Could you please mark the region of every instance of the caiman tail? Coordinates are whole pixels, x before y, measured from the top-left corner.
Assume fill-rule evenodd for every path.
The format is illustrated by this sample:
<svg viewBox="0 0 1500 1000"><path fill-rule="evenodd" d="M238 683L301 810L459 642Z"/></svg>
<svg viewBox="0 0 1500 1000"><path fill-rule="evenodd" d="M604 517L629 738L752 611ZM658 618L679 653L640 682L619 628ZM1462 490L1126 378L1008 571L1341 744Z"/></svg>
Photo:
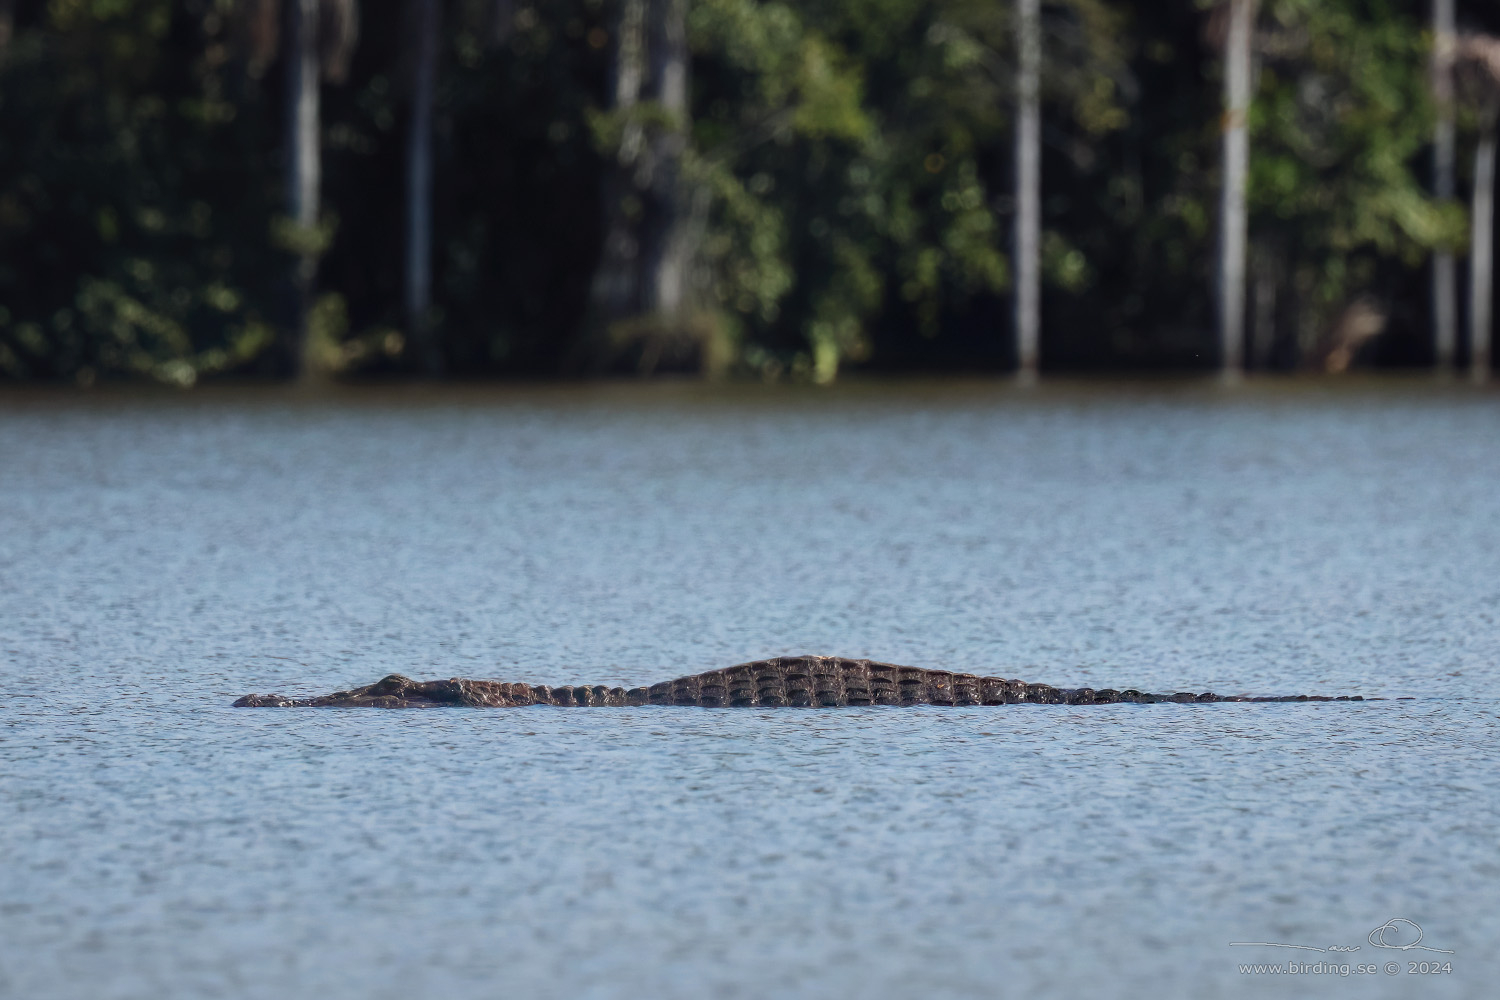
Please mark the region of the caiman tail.
<svg viewBox="0 0 1500 1000"><path fill-rule="evenodd" d="M766 659L632 689L606 686L553 686L464 679L418 681L394 674L368 686L311 698L291 698L278 695L248 695L234 702L235 707L518 707L540 705L567 707L623 706L776 707L1056 704L1271 702L1330 701L1364 701L1361 696L1226 696L1210 693L1151 694L1132 689L1068 689L1010 679L904 666L863 659L808 655Z"/></svg>

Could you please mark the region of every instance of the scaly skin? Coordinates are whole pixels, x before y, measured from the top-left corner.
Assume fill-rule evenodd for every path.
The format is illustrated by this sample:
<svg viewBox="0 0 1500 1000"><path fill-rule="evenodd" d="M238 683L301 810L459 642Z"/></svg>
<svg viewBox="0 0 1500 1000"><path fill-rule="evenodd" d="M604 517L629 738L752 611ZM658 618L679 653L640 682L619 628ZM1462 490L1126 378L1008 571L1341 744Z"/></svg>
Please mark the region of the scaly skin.
<svg viewBox="0 0 1500 1000"><path fill-rule="evenodd" d="M234 703L235 707L373 707L392 708L449 706L514 707L535 705L574 706L828 707L872 705L949 705L1157 703L1363 701L1361 696L1242 697L1204 693L1150 694L1131 689L1061 689L1042 684L827 656L794 656L758 661L633 689L602 686L549 686L462 679L419 682L400 675L390 675L372 685L313 698L290 698L277 695L247 695Z"/></svg>

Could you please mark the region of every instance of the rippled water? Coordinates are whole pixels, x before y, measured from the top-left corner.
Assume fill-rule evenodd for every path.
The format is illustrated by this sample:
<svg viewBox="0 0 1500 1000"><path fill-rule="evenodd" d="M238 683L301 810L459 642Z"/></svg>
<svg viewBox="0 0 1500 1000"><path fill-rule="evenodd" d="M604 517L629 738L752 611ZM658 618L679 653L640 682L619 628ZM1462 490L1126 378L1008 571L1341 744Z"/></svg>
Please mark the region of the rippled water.
<svg viewBox="0 0 1500 1000"><path fill-rule="evenodd" d="M319 398L221 391L176 398L0 395L0 994L9 997L685 997L1492 996L1499 931L1500 398L1458 386L1051 388L1030 392L959 383L746 392L694 387L345 392ZM1080 686L1412 697L1356 704L783 710L625 709L246 711L228 705L245 692L319 693L388 674L631 685L795 651L837 653ZM1241 962L1399 963L1397 974L1241 974ZM1373 948L1369 932L1396 917L1419 923L1433 952ZM1230 946L1230 941L1354 947L1350 953ZM1412 928L1394 923L1377 942L1410 944ZM1408 973L1409 962L1436 960L1452 972Z"/></svg>

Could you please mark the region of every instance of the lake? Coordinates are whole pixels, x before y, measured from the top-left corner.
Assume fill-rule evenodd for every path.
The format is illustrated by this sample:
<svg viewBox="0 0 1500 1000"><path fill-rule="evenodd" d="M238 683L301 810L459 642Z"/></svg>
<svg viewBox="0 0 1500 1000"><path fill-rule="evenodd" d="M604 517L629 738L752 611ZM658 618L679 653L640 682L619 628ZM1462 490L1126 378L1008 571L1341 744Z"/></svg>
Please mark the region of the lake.
<svg viewBox="0 0 1500 1000"><path fill-rule="evenodd" d="M1500 396L1458 384L1391 381L1040 386L960 381L734 389L693 384L520 387L0 395L0 995L19 998L368 997L1387 997L1492 995L1500 936ZM1074 686L1253 694L1354 694L1391 700L1344 703L784 709L235 710L244 693L319 694L392 674L634 686L776 654L830 653Z"/></svg>

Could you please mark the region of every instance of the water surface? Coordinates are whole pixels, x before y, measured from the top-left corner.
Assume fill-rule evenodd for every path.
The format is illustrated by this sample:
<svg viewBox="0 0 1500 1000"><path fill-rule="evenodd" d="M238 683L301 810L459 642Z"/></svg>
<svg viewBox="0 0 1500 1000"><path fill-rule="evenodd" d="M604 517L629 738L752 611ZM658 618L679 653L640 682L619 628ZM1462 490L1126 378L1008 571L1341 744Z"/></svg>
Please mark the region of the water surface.
<svg viewBox="0 0 1500 1000"><path fill-rule="evenodd" d="M1481 996L1494 984L1500 935L1500 753L1500 398L1457 386L1042 388L957 383L809 391L643 388L348 391L322 397L217 390L183 397L0 395L0 995L20 997L674 997ZM311 695L388 674L635 685L775 654L833 652L1073 686L1408 697L1358 704L773 710L239 711L228 703L248 691ZM1241 974L1242 962L1398 962L1398 974ZM1435 952L1376 950L1366 936L1393 917L1417 922ZM1230 946L1231 940L1354 947L1350 954ZM1453 970L1419 977L1407 964L1436 958Z"/></svg>

